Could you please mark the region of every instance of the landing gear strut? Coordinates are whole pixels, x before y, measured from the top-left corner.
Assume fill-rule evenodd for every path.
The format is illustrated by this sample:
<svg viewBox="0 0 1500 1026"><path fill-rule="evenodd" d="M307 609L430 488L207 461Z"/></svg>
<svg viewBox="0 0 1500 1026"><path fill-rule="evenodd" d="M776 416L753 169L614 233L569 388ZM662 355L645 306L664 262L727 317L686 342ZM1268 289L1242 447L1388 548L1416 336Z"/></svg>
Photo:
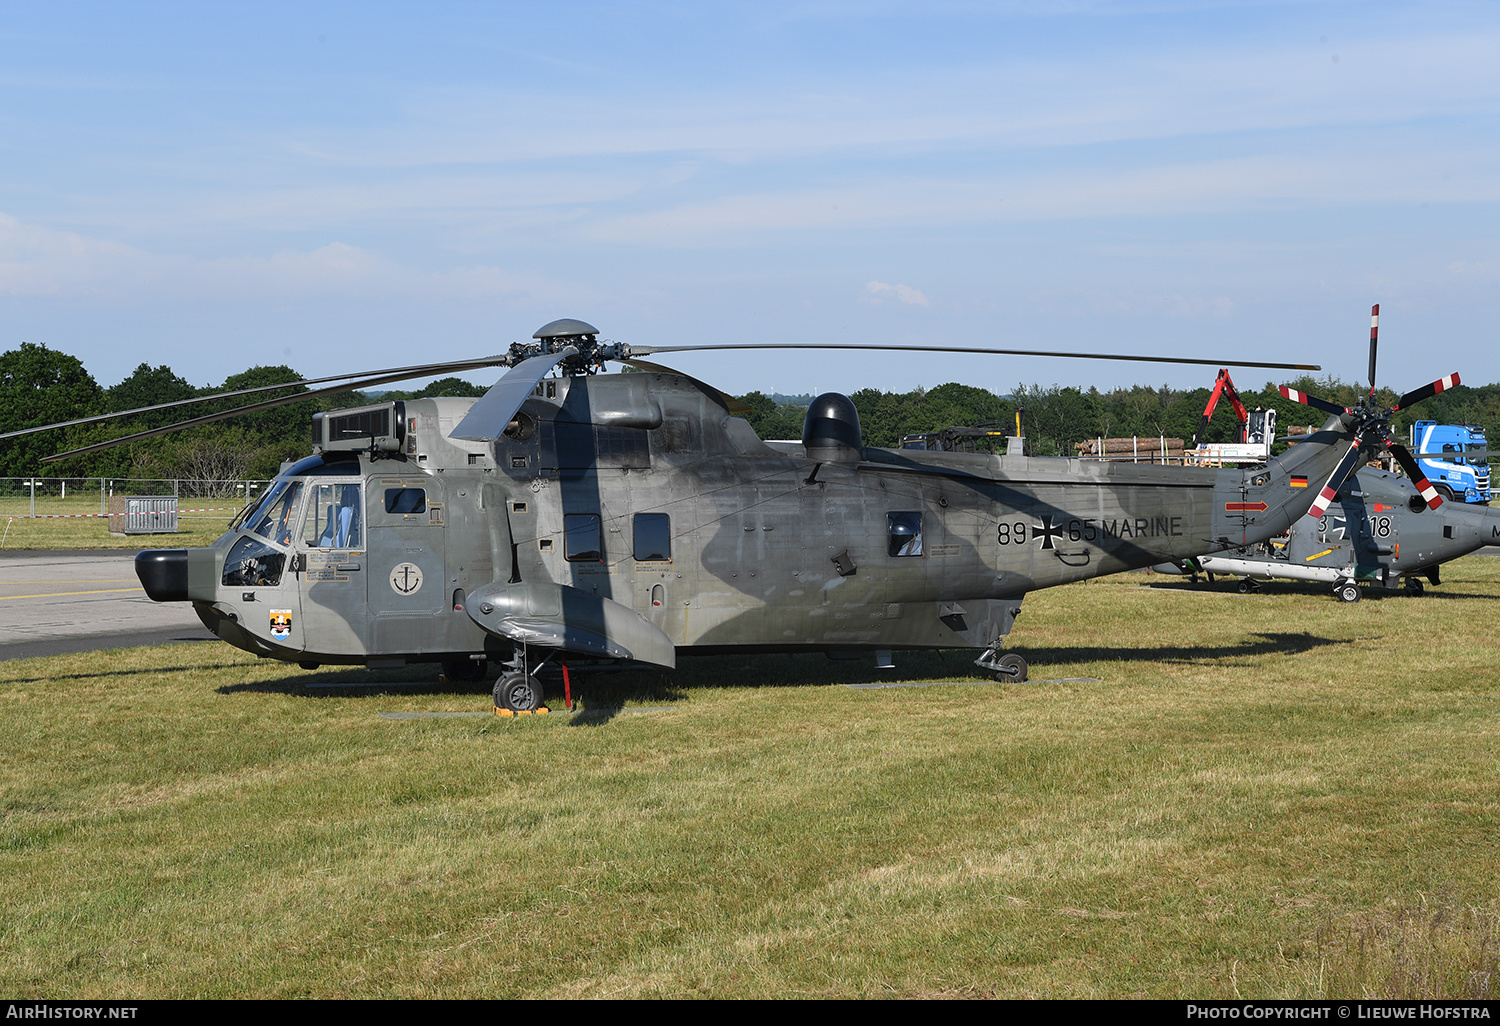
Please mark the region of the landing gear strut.
<svg viewBox="0 0 1500 1026"><path fill-rule="evenodd" d="M1000 682L1021 683L1026 681L1028 668L1026 661L1016 653L998 654L997 647L991 647L974 664L988 671Z"/></svg>

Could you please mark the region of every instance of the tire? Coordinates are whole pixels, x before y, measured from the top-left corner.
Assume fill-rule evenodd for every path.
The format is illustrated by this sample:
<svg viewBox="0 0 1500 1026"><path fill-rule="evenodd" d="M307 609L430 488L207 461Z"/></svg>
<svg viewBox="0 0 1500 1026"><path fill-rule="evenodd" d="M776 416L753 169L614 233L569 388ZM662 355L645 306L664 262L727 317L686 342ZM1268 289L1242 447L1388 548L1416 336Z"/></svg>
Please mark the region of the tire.
<svg viewBox="0 0 1500 1026"><path fill-rule="evenodd" d="M1407 594L1414 597L1421 596L1424 592L1424 586L1421 580L1408 576L1405 581L1405 589Z"/></svg>
<svg viewBox="0 0 1500 1026"><path fill-rule="evenodd" d="M494 687L494 699L496 708L517 712L533 712L542 705L542 688L540 683L534 676L518 673L509 673L502 676Z"/></svg>
<svg viewBox="0 0 1500 1026"><path fill-rule="evenodd" d="M485 679L487 672L487 662L483 660L466 659L445 661L442 665L444 674L452 681L459 682L477 682Z"/></svg>
<svg viewBox="0 0 1500 1026"><path fill-rule="evenodd" d="M1256 590L1252 581L1248 578L1244 578L1239 581L1236 587L1237 592L1241 594L1251 594Z"/></svg>
<svg viewBox="0 0 1500 1026"><path fill-rule="evenodd" d="M999 658L995 673L996 679L1002 682L1021 683L1026 681L1028 668L1026 661L1016 653L1007 653Z"/></svg>
<svg viewBox="0 0 1500 1026"><path fill-rule="evenodd" d="M1353 581L1341 581L1334 587L1334 594L1340 602L1351 603L1359 601L1361 597L1361 591L1358 585Z"/></svg>

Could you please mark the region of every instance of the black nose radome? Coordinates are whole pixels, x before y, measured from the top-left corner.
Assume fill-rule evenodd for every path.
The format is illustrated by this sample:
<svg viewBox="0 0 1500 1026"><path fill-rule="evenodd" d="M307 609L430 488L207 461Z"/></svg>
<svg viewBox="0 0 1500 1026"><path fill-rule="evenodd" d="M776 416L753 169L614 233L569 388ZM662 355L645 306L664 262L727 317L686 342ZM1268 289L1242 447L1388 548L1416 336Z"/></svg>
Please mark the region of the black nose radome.
<svg viewBox="0 0 1500 1026"><path fill-rule="evenodd" d="M157 602L188 601L188 553L186 549L169 549L165 550L145 550L138 553L135 559L136 573L149 597Z"/></svg>

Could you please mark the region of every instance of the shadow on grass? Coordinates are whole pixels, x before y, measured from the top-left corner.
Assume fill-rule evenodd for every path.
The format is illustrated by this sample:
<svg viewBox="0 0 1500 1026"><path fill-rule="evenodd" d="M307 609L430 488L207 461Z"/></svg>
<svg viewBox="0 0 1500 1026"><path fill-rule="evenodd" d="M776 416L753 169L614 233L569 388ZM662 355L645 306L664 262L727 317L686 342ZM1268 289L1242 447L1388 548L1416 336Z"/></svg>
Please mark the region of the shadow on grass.
<svg viewBox="0 0 1500 1026"><path fill-rule="evenodd" d="M130 669L118 668L108 668L85 673L65 674L48 674L29 677L19 677L8 679L6 684L30 684L50 682L97 680L104 678L155 677L176 672L208 671L231 668L236 664L202 664L187 666L156 666Z"/></svg>
<svg viewBox="0 0 1500 1026"><path fill-rule="evenodd" d="M855 659L833 659L814 653L684 656L675 672L655 669L572 668L576 725L595 725L610 721L625 707L687 701L691 689L725 687L793 688L906 681L976 680L986 677L973 666L974 652L967 650L896 651L894 669L875 668L873 652ZM401 695L487 697L495 681L463 682L440 680L437 664L417 664L399 669L330 668L322 671L305 671L275 663L262 679L214 688L219 695L252 694L282 695L312 699L370 699ZM1207 646L1162 645L1010 647L1031 664L1033 678L1046 673L1046 666L1095 662L1164 663L1200 663L1278 655L1295 655L1352 641L1289 632L1257 634L1243 641ZM107 671L110 678L124 679L235 668L236 663L140 667ZM548 671L542 680L550 706L562 706L563 688L560 674ZM17 678L12 685L98 678L97 672Z"/></svg>
<svg viewBox="0 0 1500 1026"><path fill-rule="evenodd" d="M1356 639L1319 637L1306 632L1289 633L1259 633L1242 642L1208 646L1176 646L1172 645L1123 647L1098 646L1082 647L1050 646L1037 654L1039 658L1068 662L1117 661L1126 662L1152 662L1200 664L1274 655L1297 655L1327 647L1353 644ZM1026 649L1016 648L1029 662L1032 658Z"/></svg>

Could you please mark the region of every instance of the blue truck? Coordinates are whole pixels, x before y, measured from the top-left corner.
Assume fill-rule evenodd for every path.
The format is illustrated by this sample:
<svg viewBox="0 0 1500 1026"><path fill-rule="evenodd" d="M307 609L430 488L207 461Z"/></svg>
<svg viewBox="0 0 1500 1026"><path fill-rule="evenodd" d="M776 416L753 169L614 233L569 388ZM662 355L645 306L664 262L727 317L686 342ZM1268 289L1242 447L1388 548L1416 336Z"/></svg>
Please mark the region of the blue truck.
<svg viewBox="0 0 1500 1026"><path fill-rule="evenodd" d="M1411 426L1411 448L1427 478L1445 500L1487 504L1491 498L1490 475L1486 455L1487 445L1483 427L1439 424L1430 420L1419 420ZM1466 457L1466 453L1475 453L1474 458Z"/></svg>

